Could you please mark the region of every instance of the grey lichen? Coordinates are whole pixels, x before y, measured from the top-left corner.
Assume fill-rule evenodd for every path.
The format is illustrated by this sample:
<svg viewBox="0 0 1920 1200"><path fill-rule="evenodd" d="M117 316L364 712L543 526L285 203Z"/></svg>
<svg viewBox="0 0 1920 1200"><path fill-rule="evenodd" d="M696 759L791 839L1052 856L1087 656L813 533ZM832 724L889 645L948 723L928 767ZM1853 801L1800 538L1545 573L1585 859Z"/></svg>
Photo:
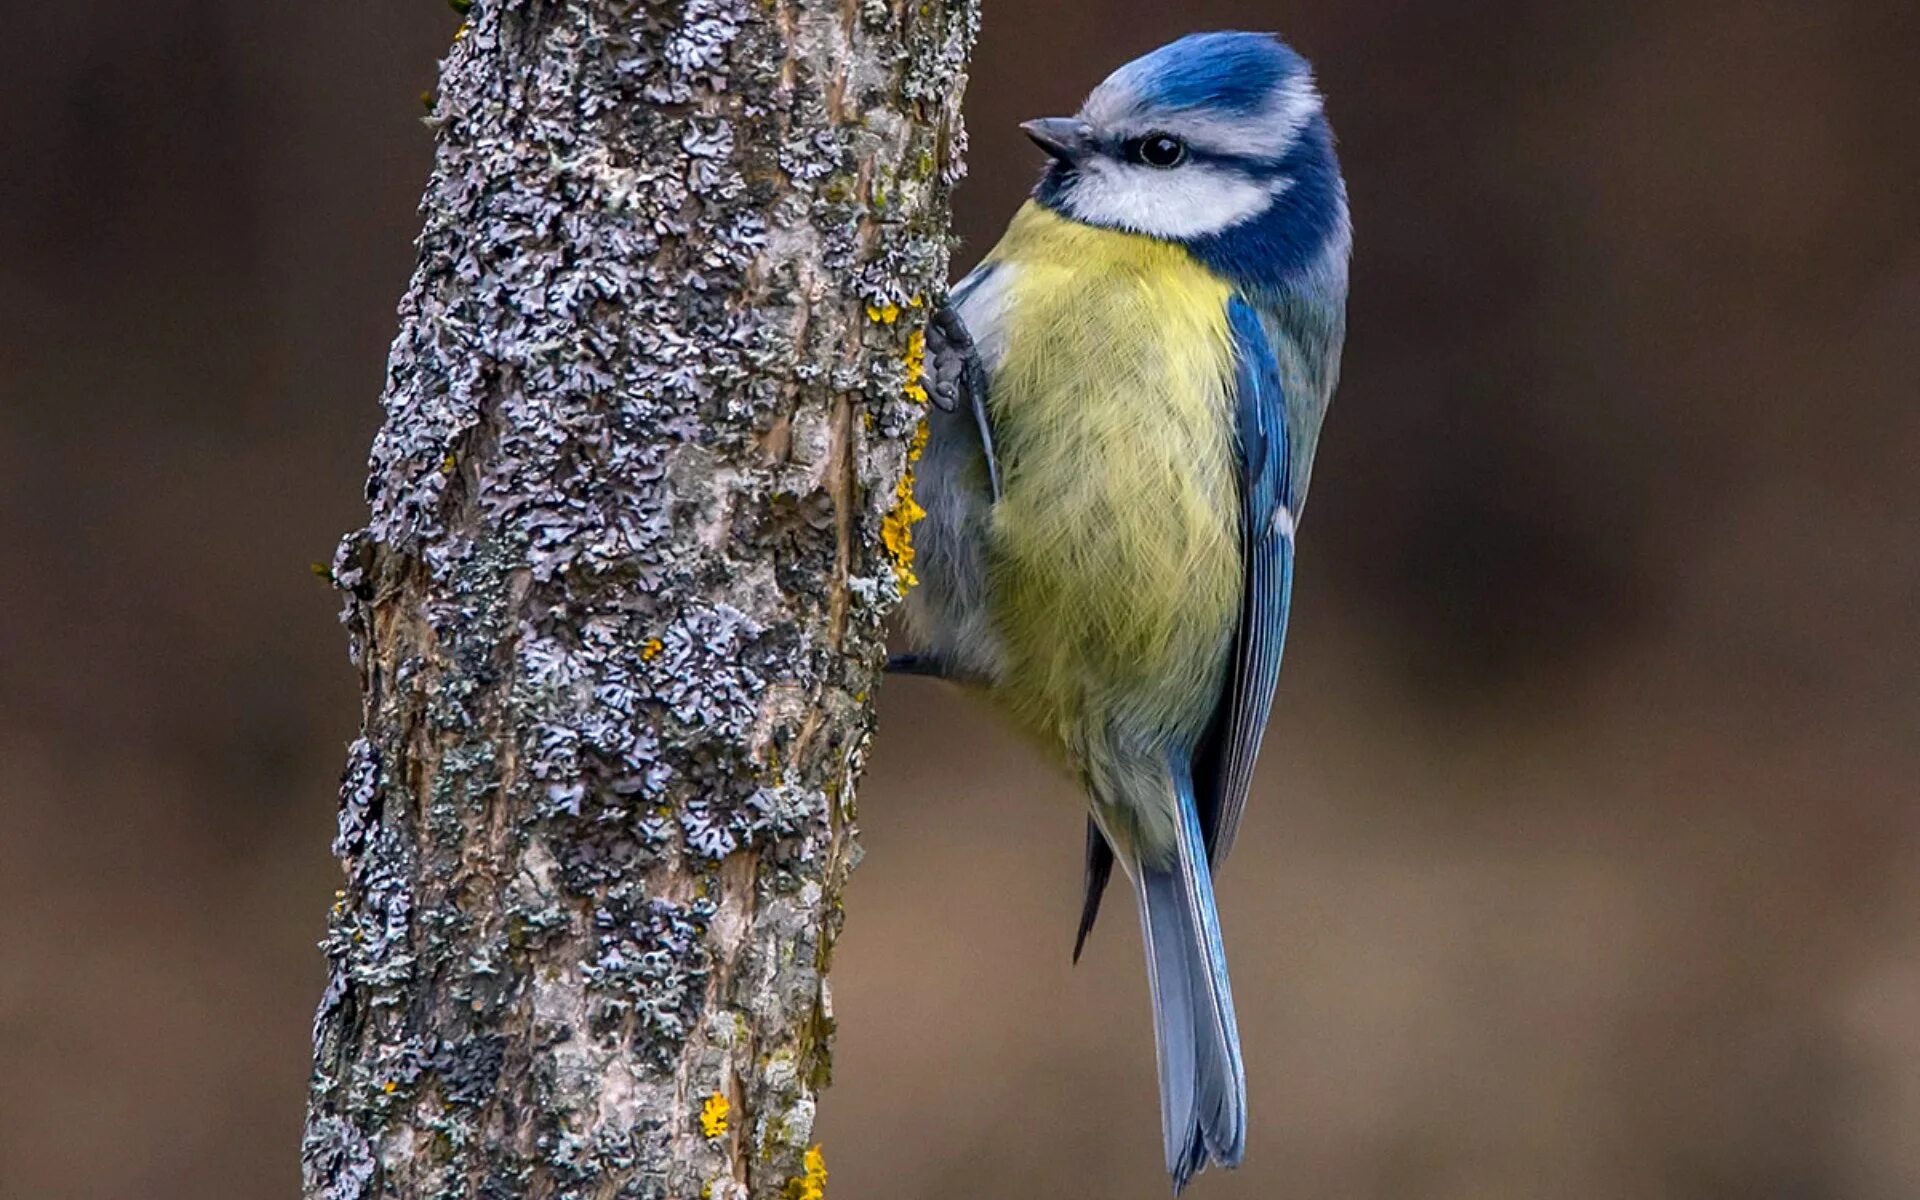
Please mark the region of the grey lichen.
<svg viewBox="0 0 1920 1200"><path fill-rule="evenodd" d="M322 1116L309 1120L302 1146L303 1193L312 1200L359 1200L369 1194L376 1172L371 1146L356 1125L336 1117Z"/></svg>
<svg viewBox="0 0 1920 1200"><path fill-rule="evenodd" d="M824 980L853 846L853 796L870 730L883 620L902 586L881 539L921 416L917 335L946 278L946 195L961 171L958 104L976 20L972 1L478 0L444 64L429 120L438 140L415 276L401 305L368 482L369 525L343 541L332 568L364 693L363 731L348 751L335 848L349 876L330 918L302 1177L307 1197L784 1197L802 1176L833 1023ZM697 1117L715 1093L734 1105L733 1134L707 1137Z"/></svg>

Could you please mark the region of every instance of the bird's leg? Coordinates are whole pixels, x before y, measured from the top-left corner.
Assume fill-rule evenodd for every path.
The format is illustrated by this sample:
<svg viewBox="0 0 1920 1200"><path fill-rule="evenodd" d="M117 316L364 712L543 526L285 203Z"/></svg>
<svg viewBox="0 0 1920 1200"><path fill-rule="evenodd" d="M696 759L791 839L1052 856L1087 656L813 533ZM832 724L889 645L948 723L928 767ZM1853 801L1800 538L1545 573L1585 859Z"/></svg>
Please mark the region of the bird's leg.
<svg viewBox="0 0 1920 1200"><path fill-rule="evenodd" d="M963 687L985 689L994 686L991 679L976 672L957 665L950 660L937 654L920 652L908 652L888 656L883 670L890 675L906 675L932 678Z"/></svg>
<svg viewBox="0 0 1920 1200"><path fill-rule="evenodd" d="M1000 478L987 407L988 384L987 375L970 332L956 309L950 304L941 306L929 322L926 338L931 367L930 401L943 411L951 413L965 408L971 415L979 435L993 501L1001 498Z"/></svg>

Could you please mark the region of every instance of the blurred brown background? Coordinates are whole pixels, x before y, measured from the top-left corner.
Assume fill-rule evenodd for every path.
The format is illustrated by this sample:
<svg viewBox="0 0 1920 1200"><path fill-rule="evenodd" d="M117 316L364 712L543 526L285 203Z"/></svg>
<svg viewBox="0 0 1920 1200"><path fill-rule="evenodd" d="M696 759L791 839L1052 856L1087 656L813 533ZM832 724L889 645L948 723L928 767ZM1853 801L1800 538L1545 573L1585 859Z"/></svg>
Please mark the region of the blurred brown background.
<svg viewBox="0 0 1920 1200"><path fill-rule="evenodd" d="M960 197L961 267L983 252L1038 168L1014 122L1067 109L1109 67L1190 27L1278 28L1317 62L1342 144L1359 228L1350 354L1317 474L1288 668L1254 812L1221 886L1255 1112L1248 1167L1195 1185L1198 1197L1910 1199L1920 1186L1920 180L1920 5L1763 1L1215 3L989 1L972 87L973 175ZM361 515L362 466L431 146L417 102L457 21L437 0L278 5L236 0L6 4L0 74L0 1195L9 1200L291 1196L330 860L334 781L357 711L333 598L307 571ZM891 684L862 815L868 842L832 984L843 1034L820 1129L837 1199L1162 1195L1147 1000L1130 913L1115 906L1078 970L1067 967L1081 848L1077 797L965 698L913 679Z"/></svg>

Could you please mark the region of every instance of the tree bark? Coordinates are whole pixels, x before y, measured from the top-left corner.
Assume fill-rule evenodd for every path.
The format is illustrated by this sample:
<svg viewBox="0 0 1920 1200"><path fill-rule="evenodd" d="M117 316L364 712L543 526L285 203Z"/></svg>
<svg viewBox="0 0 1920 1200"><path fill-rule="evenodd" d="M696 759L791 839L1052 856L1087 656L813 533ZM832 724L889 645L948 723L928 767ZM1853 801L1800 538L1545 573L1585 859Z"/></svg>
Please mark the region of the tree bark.
<svg viewBox="0 0 1920 1200"><path fill-rule="evenodd" d="M363 687L363 730L348 752L335 850L347 870L324 944L331 974L313 1026L315 1064L302 1157L306 1197L818 1198L825 1168L810 1133L833 1026L825 976L854 848L853 805L883 652L880 623L911 579L911 460L924 409L922 325L946 280L948 192L960 169L959 101L977 15L972 0L479 0L446 59L429 121L438 135L416 270L400 309L368 484L370 523L344 540L332 568Z"/></svg>

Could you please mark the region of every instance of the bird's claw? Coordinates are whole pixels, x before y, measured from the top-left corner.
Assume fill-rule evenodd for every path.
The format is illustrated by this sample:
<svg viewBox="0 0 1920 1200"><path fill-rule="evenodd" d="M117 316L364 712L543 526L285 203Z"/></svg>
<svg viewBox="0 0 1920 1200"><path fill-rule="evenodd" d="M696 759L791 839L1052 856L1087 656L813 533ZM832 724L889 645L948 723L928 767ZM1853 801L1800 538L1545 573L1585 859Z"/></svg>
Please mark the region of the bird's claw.
<svg viewBox="0 0 1920 1200"><path fill-rule="evenodd" d="M944 305L933 314L926 335L928 357L931 363L929 397L935 406L948 413L957 411L966 400L973 366L974 341L957 311L951 305Z"/></svg>
<svg viewBox="0 0 1920 1200"><path fill-rule="evenodd" d="M979 435L992 500L997 503L1003 494L987 407L988 380L975 341L955 307L945 303L931 317L926 335L928 355L932 362L932 385L929 391L930 402L943 411L951 414L964 408L971 413Z"/></svg>

